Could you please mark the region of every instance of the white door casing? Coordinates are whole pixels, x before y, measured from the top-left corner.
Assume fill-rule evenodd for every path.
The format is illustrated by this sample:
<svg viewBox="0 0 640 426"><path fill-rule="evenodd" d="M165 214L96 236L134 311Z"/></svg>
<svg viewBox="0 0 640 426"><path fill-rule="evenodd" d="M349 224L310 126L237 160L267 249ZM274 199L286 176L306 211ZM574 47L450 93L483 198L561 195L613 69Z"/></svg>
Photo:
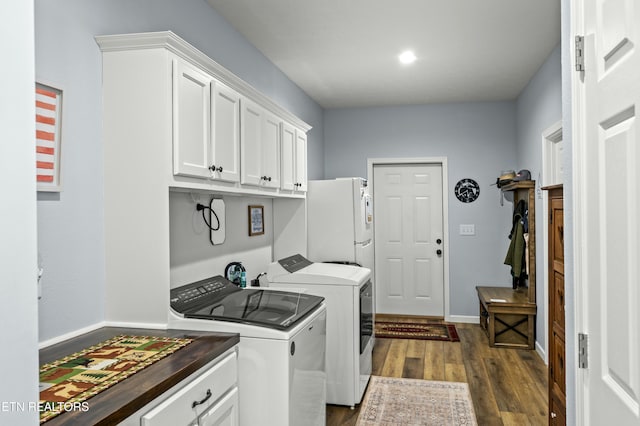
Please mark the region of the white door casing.
<svg viewBox="0 0 640 426"><path fill-rule="evenodd" d="M445 242L443 227L443 168L441 164L420 164L417 160L415 163L393 164L373 164L373 185L376 286L376 312L381 313L419 315L441 317L445 316L444 266ZM438 255L436 250L442 250L442 254Z"/></svg>
<svg viewBox="0 0 640 426"><path fill-rule="evenodd" d="M542 212L548 212L548 197L541 192L540 186L548 186L563 183L563 169L562 167L563 159L562 155L564 150L562 126L561 120L546 128L542 133L542 181L538 183L538 196L542 198ZM543 254L542 259L548 259L548 219L545 214L542 221L543 227L542 233L543 239L542 246ZM542 279L544 291L543 300L547 303L549 296L548 261L543 261L543 270ZM545 325L544 330L545 352L543 356L545 363L548 363L549 344L548 333L549 328L548 319L548 315L545 315L544 322Z"/></svg>
<svg viewBox="0 0 640 426"><path fill-rule="evenodd" d="M576 330L588 334L588 366L577 372L576 424L603 424L640 425L640 292L637 285L640 280L640 234L639 219L640 187L638 169L640 165L640 137L636 123L640 105L640 55L637 51L640 40L640 9L634 0L583 0L577 2L574 25L585 36L585 70L572 76L574 111L574 191L575 229L574 254L576 294Z"/></svg>

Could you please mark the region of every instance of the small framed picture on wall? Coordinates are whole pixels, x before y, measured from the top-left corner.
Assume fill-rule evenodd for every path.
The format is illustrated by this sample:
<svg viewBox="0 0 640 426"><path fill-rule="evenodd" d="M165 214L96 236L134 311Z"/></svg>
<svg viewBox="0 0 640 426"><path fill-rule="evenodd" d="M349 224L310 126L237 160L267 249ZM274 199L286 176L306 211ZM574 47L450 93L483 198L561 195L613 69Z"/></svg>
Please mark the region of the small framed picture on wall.
<svg viewBox="0 0 640 426"><path fill-rule="evenodd" d="M249 236L253 236L260 235L264 234L264 207L261 205L248 205L248 218L249 232Z"/></svg>

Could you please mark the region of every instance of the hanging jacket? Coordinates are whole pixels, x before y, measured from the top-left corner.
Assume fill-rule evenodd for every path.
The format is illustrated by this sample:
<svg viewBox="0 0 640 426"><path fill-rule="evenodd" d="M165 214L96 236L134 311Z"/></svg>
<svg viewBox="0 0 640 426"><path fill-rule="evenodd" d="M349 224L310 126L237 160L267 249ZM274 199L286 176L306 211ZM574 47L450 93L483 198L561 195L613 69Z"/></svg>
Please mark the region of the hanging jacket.
<svg viewBox="0 0 640 426"><path fill-rule="evenodd" d="M526 271L525 252L526 244L524 236L525 232L525 227L528 231L527 214L527 208L524 200L520 200L517 204L513 214L512 228L509 237L511 241L503 264L511 266L511 274L516 281L526 277Z"/></svg>

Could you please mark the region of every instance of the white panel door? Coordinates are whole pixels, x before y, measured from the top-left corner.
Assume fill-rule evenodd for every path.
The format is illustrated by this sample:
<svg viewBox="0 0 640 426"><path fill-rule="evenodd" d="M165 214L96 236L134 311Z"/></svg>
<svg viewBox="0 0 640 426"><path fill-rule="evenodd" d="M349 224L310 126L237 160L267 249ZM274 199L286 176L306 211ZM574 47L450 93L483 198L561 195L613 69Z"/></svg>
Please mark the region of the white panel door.
<svg viewBox="0 0 640 426"><path fill-rule="evenodd" d="M640 107L640 55L637 51L640 41L640 9L637 0L584 0L584 21L586 34L584 82L576 85L584 96L581 137L577 139L580 180L576 197L578 201L577 222L581 228L577 230L576 249L582 254L576 279L586 302L583 327L588 336L589 360L587 370L580 374L583 381L582 400L587 425L640 425L640 289L640 243L640 136L636 122Z"/></svg>
<svg viewBox="0 0 640 426"><path fill-rule="evenodd" d="M444 317L444 264L442 254L438 254L438 250L444 251L442 243L443 235L442 166L438 164L401 164L399 165L374 165L374 172L375 262L376 312L381 313L431 316Z"/></svg>
<svg viewBox="0 0 640 426"><path fill-rule="evenodd" d="M218 82L214 82L212 86L212 170L212 178L232 182L240 182L240 161L239 157L240 151L240 94Z"/></svg>
<svg viewBox="0 0 640 426"><path fill-rule="evenodd" d="M211 77L199 70L181 61L174 61L173 88L173 120L174 174L179 175L208 178L212 175L209 167L211 163L210 136L210 87Z"/></svg>

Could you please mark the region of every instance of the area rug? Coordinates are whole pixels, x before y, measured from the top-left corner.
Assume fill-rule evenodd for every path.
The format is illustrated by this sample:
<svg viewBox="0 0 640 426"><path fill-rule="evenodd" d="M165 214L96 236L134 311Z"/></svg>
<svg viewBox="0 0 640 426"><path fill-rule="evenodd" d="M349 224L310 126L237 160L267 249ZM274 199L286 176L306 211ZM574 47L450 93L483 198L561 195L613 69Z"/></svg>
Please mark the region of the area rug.
<svg viewBox="0 0 640 426"><path fill-rule="evenodd" d="M371 376L367 391L361 405L360 412L356 424L360 426L403 425L459 426L477 426L472 400L466 383L382 377L378 376Z"/></svg>
<svg viewBox="0 0 640 426"><path fill-rule="evenodd" d="M451 324L431 323L404 322L394 321L396 322L375 321L375 336L382 338L413 339L433 340L457 342L460 341L455 325Z"/></svg>
<svg viewBox="0 0 640 426"><path fill-rule="evenodd" d="M40 424L66 411L77 410L86 410L90 408L86 400L141 370L191 343L193 339L170 338L166 337L132 336L121 335L40 367L40 387L39 402Z"/></svg>

